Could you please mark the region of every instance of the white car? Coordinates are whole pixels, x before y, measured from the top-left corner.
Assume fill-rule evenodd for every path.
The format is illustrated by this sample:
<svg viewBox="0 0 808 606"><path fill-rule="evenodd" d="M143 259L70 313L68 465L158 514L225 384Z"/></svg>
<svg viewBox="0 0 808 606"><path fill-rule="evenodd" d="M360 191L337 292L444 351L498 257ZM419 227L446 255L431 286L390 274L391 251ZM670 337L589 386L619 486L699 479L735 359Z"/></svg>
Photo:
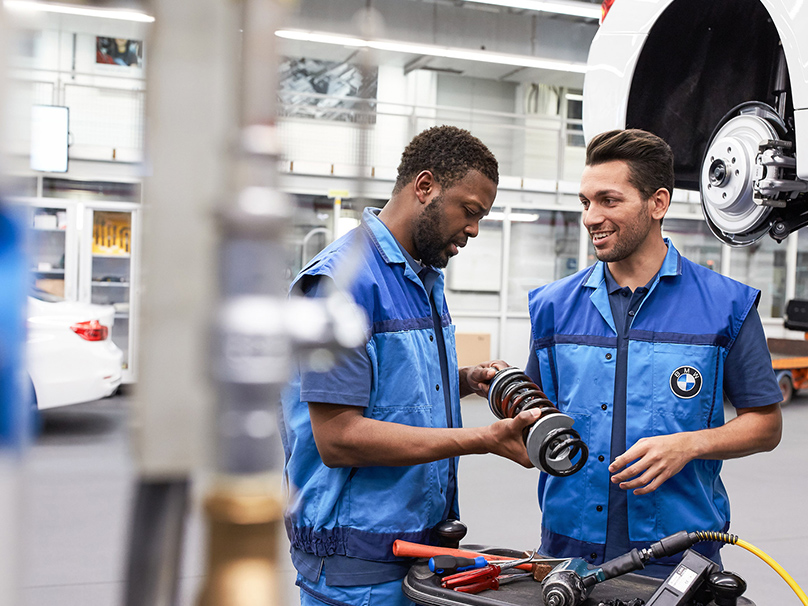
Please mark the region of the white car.
<svg viewBox="0 0 808 606"><path fill-rule="evenodd" d="M797 0L606 0L604 10L608 9L590 48L583 100L584 133L587 141L600 132L620 128L642 128L665 138L675 153L676 188L698 190L707 222L717 238L732 246L749 245L768 233L778 242L808 222L808 68L808 3Z"/></svg>
<svg viewBox="0 0 808 606"><path fill-rule="evenodd" d="M32 383L38 410L100 399L113 394L121 383L123 353L111 340L110 333L114 320L114 307L67 301L36 289L28 298L27 370Z"/></svg>

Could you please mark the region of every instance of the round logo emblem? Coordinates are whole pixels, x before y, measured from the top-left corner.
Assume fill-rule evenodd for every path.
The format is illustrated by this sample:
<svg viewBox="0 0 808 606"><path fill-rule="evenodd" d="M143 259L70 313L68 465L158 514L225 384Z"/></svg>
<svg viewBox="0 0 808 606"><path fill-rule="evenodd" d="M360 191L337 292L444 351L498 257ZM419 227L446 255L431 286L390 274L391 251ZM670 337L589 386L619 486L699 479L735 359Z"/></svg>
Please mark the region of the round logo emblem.
<svg viewBox="0 0 808 606"><path fill-rule="evenodd" d="M699 393L702 386L702 375L698 370L690 366L682 366L673 371L670 377L670 387L673 393L679 397L685 399L689 399L694 397Z"/></svg>

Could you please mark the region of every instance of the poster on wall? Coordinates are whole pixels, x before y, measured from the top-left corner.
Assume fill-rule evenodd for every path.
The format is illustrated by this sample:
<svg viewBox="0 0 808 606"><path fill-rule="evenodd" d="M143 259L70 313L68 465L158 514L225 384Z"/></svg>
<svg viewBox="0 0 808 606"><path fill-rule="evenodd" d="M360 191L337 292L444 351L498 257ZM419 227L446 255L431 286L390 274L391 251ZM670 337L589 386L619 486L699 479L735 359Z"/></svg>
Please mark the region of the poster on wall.
<svg viewBox="0 0 808 606"><path fill-rule="evenodd" d="M279 90L280 110L285 117L302 117L349 122L374 124L375 114L378 74L378 67L366 68L352 63L320 60L305 58L286 58L280 65Z"/></svg>
<svg viewBox="0 0 808 606"><path fill-rule="evenodd" d="M119 38L96 37L96 64L102 64L117 65L127 67L142 67L142 57L143 45L142 41Z"/></svg>

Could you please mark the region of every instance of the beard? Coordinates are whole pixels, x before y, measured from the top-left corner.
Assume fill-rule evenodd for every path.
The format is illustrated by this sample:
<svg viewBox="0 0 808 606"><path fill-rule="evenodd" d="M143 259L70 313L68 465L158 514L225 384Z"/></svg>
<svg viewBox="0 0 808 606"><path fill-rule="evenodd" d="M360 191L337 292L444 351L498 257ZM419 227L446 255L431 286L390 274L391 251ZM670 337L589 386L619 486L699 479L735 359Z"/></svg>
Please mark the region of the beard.
<svg viewBox="0 0 808 606"><path fill-rule="evenodd" d="M430 204L425 207L423 211L414 221L414 233L413 238L416 250L420 257L420 261L425 265L440 268L446 267L450 256L447 250L451 242L450 238L444 237L442 227L444 215L442 206L444 198L440 195L432 200Z"/></svg>
<svg viewBox="0 0 808 606"><path fill-rule="evenodd" d="M650 216L645 214L640 214L632 222L625 225L620 229L619 236L615 244L609 249L600 251L595 247L595 254L598 260L609 263L622 261L632 255L640 246L644 242L652 227L654 222Z"/></svg>

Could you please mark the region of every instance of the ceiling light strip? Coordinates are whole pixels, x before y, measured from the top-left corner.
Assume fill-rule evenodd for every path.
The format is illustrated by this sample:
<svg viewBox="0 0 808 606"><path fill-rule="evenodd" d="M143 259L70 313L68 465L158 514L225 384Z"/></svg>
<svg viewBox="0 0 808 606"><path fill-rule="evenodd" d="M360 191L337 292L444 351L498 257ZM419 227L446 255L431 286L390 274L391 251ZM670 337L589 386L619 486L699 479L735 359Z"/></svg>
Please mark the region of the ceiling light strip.
<svg viewBox="0 0 808 606"><path fill-rule="evenodd" d="M369 40L320 32L311 32L295 30L277 30L276 36L287 39L345 46L357 48L368 48L387 51L499 64L520 67L534 68L582 74L586 72L586 63L567 62L528 56L429 45L383 40Z"/></svg>
<svg viewBox="0 0 808 606"><path fill-rule="evenodd" d="M595 20L599 20L601 16L601 6L582 2L558 2L539 0L464 0L469 2L542 12L587 18Z"/></svg>
<svg viewBox="0 0 808 606"><path fill-rule="evenodd" d="M155 17L136 11L117 9L89 8L89 7L41 2L37 2L30 0L4 0L3 4L6 9L12 10L38 12L45 12L112 19L148 23L155 22Z"/></svg>

